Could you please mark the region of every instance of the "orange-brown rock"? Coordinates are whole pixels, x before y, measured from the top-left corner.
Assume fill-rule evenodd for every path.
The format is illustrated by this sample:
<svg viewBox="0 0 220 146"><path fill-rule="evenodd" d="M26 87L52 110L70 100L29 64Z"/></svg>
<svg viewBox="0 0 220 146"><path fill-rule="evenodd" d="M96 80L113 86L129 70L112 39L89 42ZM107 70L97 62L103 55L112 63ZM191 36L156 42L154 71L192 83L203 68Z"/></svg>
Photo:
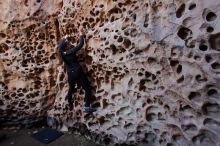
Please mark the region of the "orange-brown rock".
<svg viewBox="0 0 220 146"><path fill-rule="evenodd" d="M65 0L9 0L0 2L1 13L0 20L0 122L6 124L33 124L46 116L48 120L48 125L63 130L74 128L84 134L89 136L98 143L106 145L126 145L172 146L176 145L183 146L191 145L196 146L216 146L220 144L220 64L220 2L213 0L179 0L173 1L167 0ZM68 89L66 72L63 64L59 61L57 53L57 41L67 35L74 45L78 42L80 25L86 29L86 40L84 48L78 54L79 59L92 84L94 97L93 106L98 108L98 112L91 114L83 114L83 103L84 91L78 87L77 93L75 95L74 111L69 111L65 99Z"/></svg>

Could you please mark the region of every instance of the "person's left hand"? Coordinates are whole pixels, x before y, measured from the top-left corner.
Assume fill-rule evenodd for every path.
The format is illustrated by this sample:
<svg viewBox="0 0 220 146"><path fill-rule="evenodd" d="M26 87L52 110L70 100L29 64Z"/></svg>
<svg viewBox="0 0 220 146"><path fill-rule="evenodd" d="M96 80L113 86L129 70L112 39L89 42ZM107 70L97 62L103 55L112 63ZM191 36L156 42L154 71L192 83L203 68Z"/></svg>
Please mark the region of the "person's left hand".
<svg viewBox="0 0 220 146"><path fill-rule="evenodd" d="M85 35L85 30L82 26L80 29L80 35Z"/></svg>

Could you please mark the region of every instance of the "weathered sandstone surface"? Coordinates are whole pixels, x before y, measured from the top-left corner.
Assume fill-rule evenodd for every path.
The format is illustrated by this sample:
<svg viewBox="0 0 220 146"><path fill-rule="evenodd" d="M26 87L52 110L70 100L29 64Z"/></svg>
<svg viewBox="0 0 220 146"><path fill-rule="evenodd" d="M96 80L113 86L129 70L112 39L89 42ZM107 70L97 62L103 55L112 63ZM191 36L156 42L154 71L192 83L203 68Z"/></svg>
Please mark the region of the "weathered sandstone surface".
<svg viewBox="0 0 220 146"><path fill-rule="evenodd" d="M0 122L10 124L33 124L46 116L50 126L65 130L73 128L90 137L103 145L115 145L126 144L130 145L169 146L218 146L220 142L220 29L220 1L213 0L89 0L8 0L0 2L0 97ZM74 111L69 111L65 99L68 89L66 72L64 66L59 60L57 54L57 41L66 34L73 44L78 43L80 25L87 29L85 47L80 51L78 56L87 75L92 84L94 97L93 106L98 108L98 112L91 114L86 114L82 112L84 92L79 86L75 96Z"/></svg>

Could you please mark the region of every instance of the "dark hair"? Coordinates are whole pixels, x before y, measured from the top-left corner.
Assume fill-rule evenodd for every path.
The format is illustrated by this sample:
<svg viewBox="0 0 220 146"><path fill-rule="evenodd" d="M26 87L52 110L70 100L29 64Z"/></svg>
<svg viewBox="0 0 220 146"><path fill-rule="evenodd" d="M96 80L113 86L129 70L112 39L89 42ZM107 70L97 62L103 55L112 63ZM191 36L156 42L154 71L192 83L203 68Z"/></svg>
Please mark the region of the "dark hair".
<svg viewBox="0 0 220 146"><path fill-rule="evenodd" d="M57 52L59 63L60 64L64 63L63 62L63 60L61 54L61 50L64 50L67 45L69 44L68 40L64 39L61 39L58 46L56 50Z"/></svg>
<svg viewBox="0 0 220 146"><path fill-rule="evenodd" d="M60 48L58 49L64 50L65 48L69 43L70 42L66 39L62 39L60 42L58 47Z"/></svg>

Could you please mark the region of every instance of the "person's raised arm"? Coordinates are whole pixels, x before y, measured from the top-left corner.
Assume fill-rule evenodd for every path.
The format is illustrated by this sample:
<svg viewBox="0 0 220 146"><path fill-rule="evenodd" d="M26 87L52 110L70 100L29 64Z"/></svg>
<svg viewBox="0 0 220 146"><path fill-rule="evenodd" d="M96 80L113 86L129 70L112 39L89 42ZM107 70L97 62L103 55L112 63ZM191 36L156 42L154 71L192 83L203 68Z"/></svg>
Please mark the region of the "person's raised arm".
<svg viewBox="0 0 220 146"><path fill-rule="evenodd" d="M72 48L66 52L66 54L70 54L75 53L80 50L83 46L84 44L84 40L83 36L85 33L85 31L82 26L80 29L80 42L76 47Z"/></svg>
<svg viewBox="0 0 220 146"><path fill-rule="evenodd" d="M83 35L80 35L80 42L77 46L72 48L67 51L66 52L67 56L69 54L73 54L80 50L83 46L84 44L84 40Z"/></svg>

